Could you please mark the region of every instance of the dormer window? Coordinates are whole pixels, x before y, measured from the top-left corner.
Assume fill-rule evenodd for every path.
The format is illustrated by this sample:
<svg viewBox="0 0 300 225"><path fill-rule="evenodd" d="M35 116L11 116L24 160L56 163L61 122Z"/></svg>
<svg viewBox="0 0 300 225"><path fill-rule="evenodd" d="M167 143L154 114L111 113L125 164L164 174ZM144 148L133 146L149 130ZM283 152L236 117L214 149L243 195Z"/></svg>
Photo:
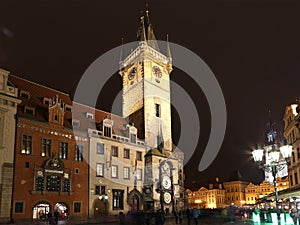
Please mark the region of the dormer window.
<svg viewBox="0 0 300 225"><path fill-rule="evenodd" d="M86 113L86 118L89 119L93 119L94 117L95 116L91 113L86 112L88 113Z"/></svg>
<svg viewBox="0 0 300 225"><path fill-rule="evenodd" d="M136 143L136 134L130 134L130 137L131 143Z"/></svg>
<svg viewBox="0 0 300 225"><path fill-rule="evenodd" d="M67 112L71 112L72 111L72 107L71 106L66 104L65 107L65 111Z"/></svg>
<svg viewBox="0 0 300 225"><path fill-rule="evenodd" d="M107 137L111 137L111 127L109 126L104 126L104 136Z"/></svg>
<svg viewBox="0 0 300 225"><path fill-rule="evenodd" d="M43 104L49 105L50 101L50 99L45 97L43 99Z"/></svg>
<svg viewBox="0 0 300 225"><path fill-rule="evenodd" d="M22 90L20 92L20 97L25 99L29 99L30 97L30 93L26 91Z"/></svg>
<svg viewBox="0 0 300 225"><path fill-rule="evenodd" d="M112 132L113 120L106 118L103 121L103 135L106 137L110 137L112 136Z"/></svg>
<svg viewBox="0 0 300 225"><path fill-rule="evenodd" d="M29 106L25 106L24 109L24 111L26 114L33 115L35 114L35 108Z"/></svg>

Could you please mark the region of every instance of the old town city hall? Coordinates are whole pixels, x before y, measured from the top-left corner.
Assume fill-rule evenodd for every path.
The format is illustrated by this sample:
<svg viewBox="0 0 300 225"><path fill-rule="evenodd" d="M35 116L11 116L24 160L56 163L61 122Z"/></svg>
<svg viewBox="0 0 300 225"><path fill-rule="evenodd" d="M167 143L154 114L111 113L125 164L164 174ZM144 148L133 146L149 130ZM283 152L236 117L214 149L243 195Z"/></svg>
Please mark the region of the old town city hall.
<svg viewBox="0 0 300 225"><path fill-rule="evenodd" d="M155 37L153 27L146 12L138 29L138 46L122 58L119 71L123 85L123 116L118 116L71 100L70 95L11 74L8 70L0 69L0 149L2 153L0 172L1 192L0 201L1 205L0 220L42 218L49 213L58 212L61 217L96 217L107 214L119 214L119 212L155 211L162 208L166 214L184 206L184 188L183 155L182 151L176 151L172 141L170 91L170 74L172 70L172 61L169 48L164 54L160 49Z"/></svg>

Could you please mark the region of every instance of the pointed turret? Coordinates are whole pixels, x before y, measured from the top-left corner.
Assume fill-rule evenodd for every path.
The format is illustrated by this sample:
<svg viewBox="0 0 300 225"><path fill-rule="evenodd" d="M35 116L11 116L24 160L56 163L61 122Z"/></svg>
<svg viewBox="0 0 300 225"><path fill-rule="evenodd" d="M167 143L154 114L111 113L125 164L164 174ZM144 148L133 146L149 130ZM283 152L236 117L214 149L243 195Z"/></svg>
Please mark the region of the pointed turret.
<svg viewBox="0 0 300 225"><path fill-rule="evenodd" d="M276 143L276 139L277 133L273 122L271 116L271 111L269 111L269 120L267 126L266 139L266 143L267 145L271 144L275 144Z"/></svg>
<svg viewBox="0 0 300 225"><path fill-rule="evenodd" d="M141 24L139 28L137 33L137 37L138 41L146 41L148 45L155 49L155 50L160 51L157 41L155 36L153 27L150 21L149 15L149 11L147 9L146 11L146 15L141 17Z"/></svg>

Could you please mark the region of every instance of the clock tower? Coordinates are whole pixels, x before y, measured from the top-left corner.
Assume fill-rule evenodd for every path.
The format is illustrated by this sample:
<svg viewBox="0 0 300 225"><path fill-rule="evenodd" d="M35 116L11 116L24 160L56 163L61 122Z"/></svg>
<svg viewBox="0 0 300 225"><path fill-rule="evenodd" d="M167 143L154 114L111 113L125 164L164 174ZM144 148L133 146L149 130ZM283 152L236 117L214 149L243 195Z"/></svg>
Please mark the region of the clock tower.
<svg viewBox="0 0 300 225"><path fill-rule="evenodd" d="M170 55L166 56L160 52L147 11L145 16L141 17L141 24L138 31L138 38L139 44L136 49L131 52L121 63L121 67L120 74L123 80L123 117L128 118L130 123L134 123L138 130L138 134L139 138L144 139L146 144L150 148L154 148L163 143L165 152L166 151L172 152L171 123L170 88L169 76L172 70L171 59Z"/></svg>
<svg viewBox="0 0 300 225"><path fill-rule="evenodd" d="M171 213L180 201L183 203L183 153L178 151L173 151L171 123L170 84L170 74L172 70L172 61L168 45L165 55L160 49L158 43L155 37L154 31L147 10L145 15L141 17L141 22L137 33L138 39L138 46L124 59L120 63L121 68L119 72L122 77L123 83L123 117L128 118L129 123L133 123L138 130L138 137L145 140L147 152L145 156L144 183L143 192L145 204L144 210L153 210L162 209L167 213Z"/></svg>

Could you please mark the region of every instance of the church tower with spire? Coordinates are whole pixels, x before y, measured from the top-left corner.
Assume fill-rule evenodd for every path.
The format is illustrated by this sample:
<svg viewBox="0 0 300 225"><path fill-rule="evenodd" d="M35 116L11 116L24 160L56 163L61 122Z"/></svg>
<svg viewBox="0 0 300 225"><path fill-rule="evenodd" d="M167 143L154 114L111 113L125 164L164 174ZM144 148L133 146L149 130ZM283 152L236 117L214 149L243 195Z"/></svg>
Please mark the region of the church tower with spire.
<svg viewBox="0 0 300 225"><path fill-rule="evenodd" d="M123 80L123 117L128 118L130 123L134 123L139 130L138 137L145 140L146 144L149 148L159 148L167 154L172 151L171 124L170 86L170 74L172 70L172 64L171 56L162 54L158 45L151 22L149 18L149 13L147 10L145 15L141 17L141 22L137 33L138 45L125 59L121 61L121 67L120 74Z"/></svg>
<svg viewBox="0 0 300 225"><path fill-rule="evenodd" d="M149 13L147 10L142 17L137 34L138 42L137 46L130 54L120 61L120 72L123 82L123 117L128 118L129 123L133 124L138 130L138 139L145 139L145 145L147 152L145 156L143 193L144 199L144 210L156 210L161 209L166 213L171 213L177 208L183 207L184 200L183 173L183 153L178 150L174 151L172 140L171 119L170 86L170 74L172 70L172 59L168 43L163 54L155 36L154 30L149 18Z"/></svg>

